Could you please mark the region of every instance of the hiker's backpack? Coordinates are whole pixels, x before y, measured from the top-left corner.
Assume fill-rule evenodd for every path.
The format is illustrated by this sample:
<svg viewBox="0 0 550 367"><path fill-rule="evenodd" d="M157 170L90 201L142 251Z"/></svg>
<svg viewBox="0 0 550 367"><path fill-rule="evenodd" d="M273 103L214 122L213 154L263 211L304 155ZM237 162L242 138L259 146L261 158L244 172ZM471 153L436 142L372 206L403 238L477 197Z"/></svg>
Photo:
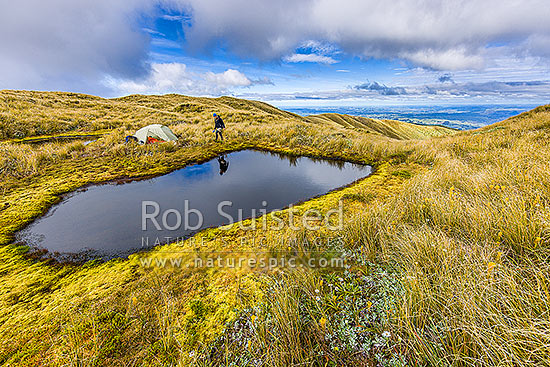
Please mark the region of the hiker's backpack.
<svg viewBox="0 0 550 367"><path fill-rule="evenodd" d="M220 128L225 128L224 122L223 121L221 117L220 116L216 116L215 123L215 127L217 128L222 127Z"/></svg>

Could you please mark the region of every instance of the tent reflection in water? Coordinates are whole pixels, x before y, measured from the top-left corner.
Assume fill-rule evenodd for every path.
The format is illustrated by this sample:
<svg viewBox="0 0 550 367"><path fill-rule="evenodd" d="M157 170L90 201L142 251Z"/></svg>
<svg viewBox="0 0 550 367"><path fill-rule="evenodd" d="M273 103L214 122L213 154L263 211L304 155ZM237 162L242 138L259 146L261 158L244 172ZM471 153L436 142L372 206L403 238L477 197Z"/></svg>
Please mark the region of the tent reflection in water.
<svg viewBox="0 0 550 367"><path fill-rule="evenodd" d="M140 129L134 134L126 139L127 141L130 137L134 138L141 144L146 144L160 142L167 142L171 141L174 142L178 140L177 136L173 133L171 129L163 125L159 124L153 124L144 127Z"/></svg>

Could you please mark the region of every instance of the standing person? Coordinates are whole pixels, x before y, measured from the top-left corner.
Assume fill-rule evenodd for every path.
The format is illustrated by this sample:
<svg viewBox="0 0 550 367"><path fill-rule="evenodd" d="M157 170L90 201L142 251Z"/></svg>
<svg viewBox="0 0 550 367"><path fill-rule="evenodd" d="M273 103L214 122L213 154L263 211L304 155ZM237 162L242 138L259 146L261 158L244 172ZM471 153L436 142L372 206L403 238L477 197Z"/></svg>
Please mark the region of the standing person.
<svg viewBox="0 0 550 367"><path fill-rule="evenodd" d="M222 142L224 140L223 137L222 132L225 127L225 125L223 121L220 116L219 116L215 113L213 113L214 120L215 124L215 128L214 131L216 135L215 138L216 142L218 139L218 134L220 137Z"/></svg>

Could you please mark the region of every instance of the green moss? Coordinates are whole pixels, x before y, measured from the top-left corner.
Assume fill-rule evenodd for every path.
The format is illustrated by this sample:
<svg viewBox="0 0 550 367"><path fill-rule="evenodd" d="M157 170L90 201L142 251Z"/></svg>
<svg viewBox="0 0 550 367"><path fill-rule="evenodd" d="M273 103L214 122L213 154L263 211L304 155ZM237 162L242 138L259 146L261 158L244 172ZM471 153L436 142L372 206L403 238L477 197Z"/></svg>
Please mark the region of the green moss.
<svg viewBox="0 0 550 367"><path fill-rule="evenodd" d="M407 179L411 178L413 174L411 171L403 169L404 170L397 170L392 172L392 175L397 176L402 178Z"/></svg>
<svg viewBox="0 0 550 367"><path fill-rule="evenodd" d="M370 202L375 196L374 194L370 193L347 193L340 197L344 200L349 200L361 202L366 203Z"/></svg>

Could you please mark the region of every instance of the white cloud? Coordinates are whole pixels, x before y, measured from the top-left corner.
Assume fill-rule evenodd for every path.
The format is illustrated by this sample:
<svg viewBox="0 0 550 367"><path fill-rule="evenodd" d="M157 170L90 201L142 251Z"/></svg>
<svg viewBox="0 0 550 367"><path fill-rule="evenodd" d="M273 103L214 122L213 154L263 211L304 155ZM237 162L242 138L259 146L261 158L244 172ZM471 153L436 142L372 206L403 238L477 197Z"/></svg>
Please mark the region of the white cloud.
<svg viewBox="0 0 550 367"><path fill-rule="evenodd" d="M167 15L162 15L161 18L166 20L173 21L181 21L186 19L186 17L182 15L169 15L165 14Z"/></svg>
<svg viewBox="0 0 550 367"><path fill-rule="evenodd" d="M481 55L473 54L468 54L464 48L460 47L455 49L443 50L438 50L430 49L420 50L413 52L405 52L398 54L401 58L409 60L415 64L420 66L438 70L471 70L482 69L484 66L484 60Z"/></svg>
<svg viewBox="0 0 550 367"><path fill-rule="evenodd" d="M543 35L539 34L534 34L529 37L525 43L525 51L532 54L550 59L550 34Z"/></svg>
<svg viewBox="0 0 550 367"><path fill-rule="evenodd" d="M283 57L283 61L290 63L302 63L307 62L311 63L332 64L339 62L331 56L341 53L335 46L325 42L321 42L314 40L307 40L300 45L299 52Z"/></svg>
<svg viewBox="0 0 550 367"><path fill-rule="evenodd" d="M165 37L166 35L162 33L146 27L145 26L142 30L152 35L157 36Z"/></svg>
<svg viewBox="0 0 550 367"><path fill-rule="evenodd" d="M283 60L287 62L294 63L298 63L309 62L313 63L332 64L339 62L331 57L322 55L314 54L296 54L296 53L289 56L284 57Z"/></svg>
<svg viewBox="0 0 550 367"><path fill-rule="evenodd" d="M187 65L180 63L153 63L151 66L151 73L145 78L141 80L129 80L123 79L107 78L105 82L107 86L121 94L155 94L176 93L211 96L230 92L233 88L246 87L256 84L267 84L272 82L268 79L252 80L242 73L237 70L229 69L221 73L205 72L207 73L199 73L188 70Z"/></svg>
<svg viewBox="0 0 550 367"><path fill-rule="evenodd" d="M98 80L116 81L129 89L159 90L180 88L201 93L271 83L268 79L253 80L228 70L221 75L195 74L186 69L176 72L179 78L175 88L170 79L162 77L170 72L155 64L151 65L150 45L179 49L175 42L150 37L158 32L138 23L149 16L182 23L188 51L208 51L222 44L229 52L248 58L297 62L336 63L340 52L367 58L404 59L417 66L439 70L454 70L459 77L461 71L483 69L491 78L495 75L521 79L527 73L533 73L533 65L538 65L542 79L548 76L550 57L550 7L547 0L460 0L398 0L390 1L368 0L230 0L60 0L26 0L22 1L2 1L0 7L0 88L69 90L108 95L113 83L101 84ZM173 61L172 54L167 54L160 60ZM169 15L162 15L160 9L170 9ZM501 67L507 59L512 67ZM228 65L224 70L236 68Z"/></svg>
<svg viewBox="0 0 550 367"><path fill-rule="evenodd" d="M289 93L269 93L264 94L244 93L238 96L243 98L256 99L267 101L300 101L304 102L311 101L348 101L352 100L366 102L382 101L415 102L425 102L434 99L451 103L467 99L483 102L501 102L513 100L517 103L548 100L550 96L550 80L532 80L530 81L517 81L509 82L493 81L481 82L437 83L417 85L397 85L389 86L376 82L364 83L347 89Z"/></svg>
<svg viewBox="0 0 550 367"><path fill-rule="evenodd" d="M52 0L47 2L40 0L26 0L24 1L2 1L0 7L0 88L47 89L83 90L100 93L105 90L96 82L106 74L116 77L140 77L148 72L148 36L135 21L140 13L154 11L152 3L146 0Z"/></svg>
<svg viewBox="0 0 550 367"><path fill-rule="evenodd" d="M339 53L339 50L333 45L329 43L325 42L320 42L316 40L307 40L300 45L300 48L305 49L310 49L313 53L317 54L326 55L330 55Z"/></svg>
<svg viewBox="0 0 550 367"><path fill-rule="evenodd" d="M233 69L229 69L224 72L217 74L212 72L207 72L204 77L205 80L213 85L215 85L223 88L232 87L239 87L250 86L252 83L252 81L242 73Z"/></svg>
<svg viewBox="0 0 550 367"><path fill-rule="evenodd" d="M174 41L164 38L153 38L151 41L151 45L152 45L163 48L174 49L178 49L178 50L182 48L182 44L178 42Z"/></svg>
<svg viewBox="0 0 550 367"><path fill-rule="evenodd" d="M252 56L264 60L278 59L290 54L309 40L319 40L323 43L335 44L343 51L353 55L388 59L403 58L417 65L442 70L474 69L482 67L491 55L484 51L493 44L510 43L518 51L522 50L531 55L542 54L537 46L546 44L545 40L550 36L550 7L547 0L504 1L500 0L486 0L481 2L476 0L400 0L390 1L368 0L298 0L290 3L286 0L264 0L252 2L244 0L172 0L192 9L193 19L187 30L187 38L192 48L198 50L223 40L230 49L238 54L248 57Z"/></svg>
<svg viewBox="0 0 550 367"><path fill-rule="evenodd" d="M196 88L195 77L193 73L188 72L185 64L175 63L167 63L163 64L153 64L150 75L141 81L109 79L108 82L110 86L125 93L132 94L137 93L141 94L164 93L174 92L180 90L188 90Z"/></svg>

